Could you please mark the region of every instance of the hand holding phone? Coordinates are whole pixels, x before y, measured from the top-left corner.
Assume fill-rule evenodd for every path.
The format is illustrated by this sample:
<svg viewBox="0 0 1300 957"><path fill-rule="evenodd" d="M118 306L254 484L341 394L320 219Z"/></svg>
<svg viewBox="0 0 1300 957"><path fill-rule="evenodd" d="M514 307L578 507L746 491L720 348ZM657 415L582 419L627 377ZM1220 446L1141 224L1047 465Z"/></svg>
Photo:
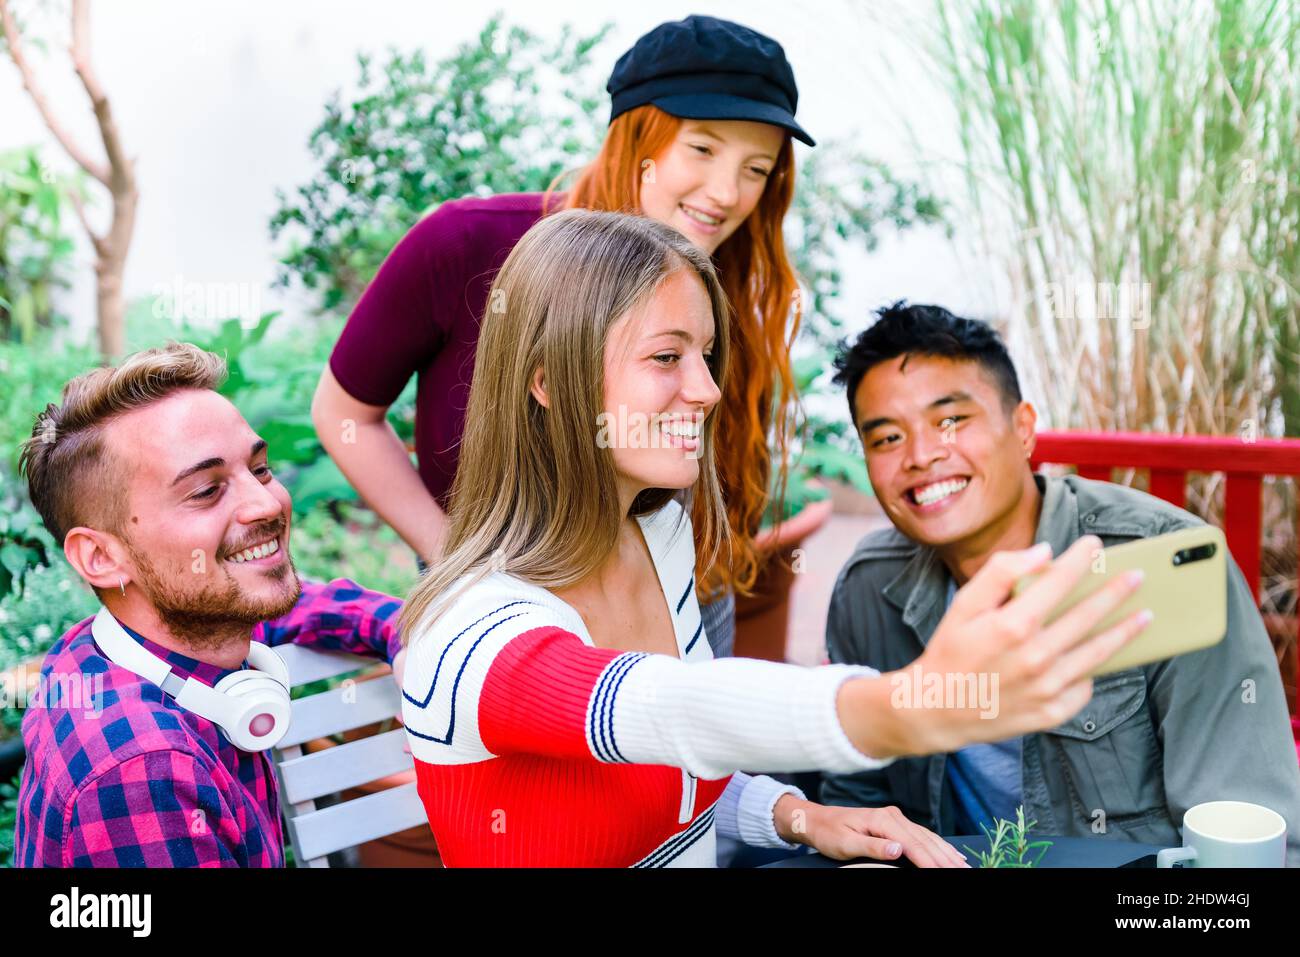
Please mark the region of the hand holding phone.
<svg viewBox="0 0 1300 957"><path fill-rule="evenodd" d="M1121 573L1048 625L1047 620L1078 585L1093 575L1094 558L1102 551L1102 541L1091 534L1078 540L1053 561L1049 545L994 554L958 592L920 657L905 670L862 681L861 697L889 695L898 682L919 681L926 676L997 681L996 701L987 707L967 694L944 700L941 707L904 708L890 698L863 709L855 724L852 706L842 711L845 731L860 731L862 752L880 757L952 751L973 743L994 741L1055 727L1078 712L1092 696L1091 673L1150 624L1142 609L1125 616L1113 627L1097 630L1100 622L1133 596L1141 577Z"/></svg>
<svg viewBox="0 0 1300 957"><path fill-rule="evenodd" d="M1090 674L1095 677L1212 646L1222 640L1226 633L1226 554L1226 542L1222 530L1208 525L1183 529L1155 537L1128 542L1096 551L1091 570L1046 619L1049 625L1109 581L1131 570L1139 569L1145 574L1141 587L1099 623L1090 634L1100 633L1139 609L1150 609L1154 616L1150 626ZM1015 594L1019 594L1038 576L1028 576L1017 584Z"/></svg>

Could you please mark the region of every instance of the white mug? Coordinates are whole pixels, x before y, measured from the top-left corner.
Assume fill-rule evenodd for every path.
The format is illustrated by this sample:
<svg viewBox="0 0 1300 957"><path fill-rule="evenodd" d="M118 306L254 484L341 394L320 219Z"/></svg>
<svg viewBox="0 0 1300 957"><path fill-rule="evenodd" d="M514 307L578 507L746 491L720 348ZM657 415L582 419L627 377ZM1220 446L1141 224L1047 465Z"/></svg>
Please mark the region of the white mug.
<svg viewBox="0 0 1300 957"><path fill-rule="evenodd" d="M1184 867L1285 867L1287 825L1281 815L1266 807L1242 801L1214 801L1196 805L1186 812L1182 823L1183 847L1161 849L1157 855L1157 867L1168 868L1178 861Z"/></svg>

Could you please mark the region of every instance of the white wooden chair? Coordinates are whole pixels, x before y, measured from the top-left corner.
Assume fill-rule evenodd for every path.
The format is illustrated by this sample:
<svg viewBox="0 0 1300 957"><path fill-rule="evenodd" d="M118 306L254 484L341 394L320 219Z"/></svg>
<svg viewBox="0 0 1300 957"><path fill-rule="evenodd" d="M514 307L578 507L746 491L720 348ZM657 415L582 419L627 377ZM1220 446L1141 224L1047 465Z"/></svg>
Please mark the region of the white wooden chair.
<svg viewBox="0 0 1300 957"><path fill-rule="evenodd" d="M319 799L414 767L411 755L403 750L406 732L401 728L305 755L301 746L308 741L375 723L401 714L400 692L391 677L368 681L348 682L342 686L293 701L289 731L271 755L280 785L281 804L289 841L298 867L328 867L327 855L425 823L427 819L414 782L320 808L315 804ZM288 644L275 647L287 666L293 687L375 666L376 659Z"/></svg>

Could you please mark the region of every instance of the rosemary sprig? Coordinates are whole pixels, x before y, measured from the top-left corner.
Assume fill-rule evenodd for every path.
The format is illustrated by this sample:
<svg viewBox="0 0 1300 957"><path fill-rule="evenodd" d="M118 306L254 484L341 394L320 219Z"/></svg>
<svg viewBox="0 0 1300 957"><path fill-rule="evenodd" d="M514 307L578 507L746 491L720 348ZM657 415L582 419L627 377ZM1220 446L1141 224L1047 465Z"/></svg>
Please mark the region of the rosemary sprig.
<svg viewBox="0 0 1300 957"><path fill-rule="evenodd" d="M977 852L968 846L963 848L976 859L980 868L1024 868L1037 866L1053 842L1044 840L1028 841L1029 832L1037 825L1036 821L1025 822L1024 807L1020 806L1017 810L1015 823L1001 818L996 820L994 829L990 830L987 825L981 824L981 829L989 843L989 851ZM1029 858L1036 851L1036 856Z"/></svg>

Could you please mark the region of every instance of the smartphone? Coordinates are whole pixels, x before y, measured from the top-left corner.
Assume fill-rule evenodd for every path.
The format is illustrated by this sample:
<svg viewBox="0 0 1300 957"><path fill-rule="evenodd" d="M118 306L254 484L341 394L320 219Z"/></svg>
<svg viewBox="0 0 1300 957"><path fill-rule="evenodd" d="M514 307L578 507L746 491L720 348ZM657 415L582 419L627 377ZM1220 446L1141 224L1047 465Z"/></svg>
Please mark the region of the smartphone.
<svg viewBox="0 0 1300 957"><path fill-rule="evenodd" d="M1093 568L1047 619L1048 625L1113 578L1135 568L1144 570L1145 578L1135 593L1090 631L1092 636L1108 629L1134 613L1148 607L1155 616L1147 628L1091 673L1096 677L1208 647L1220 642L1226 634L1227 574L1227 543L1221 530L1208 524L1100 549L1094 559ZM1020 594L1038 575L1018 581L1013 593Z"/></svg>

